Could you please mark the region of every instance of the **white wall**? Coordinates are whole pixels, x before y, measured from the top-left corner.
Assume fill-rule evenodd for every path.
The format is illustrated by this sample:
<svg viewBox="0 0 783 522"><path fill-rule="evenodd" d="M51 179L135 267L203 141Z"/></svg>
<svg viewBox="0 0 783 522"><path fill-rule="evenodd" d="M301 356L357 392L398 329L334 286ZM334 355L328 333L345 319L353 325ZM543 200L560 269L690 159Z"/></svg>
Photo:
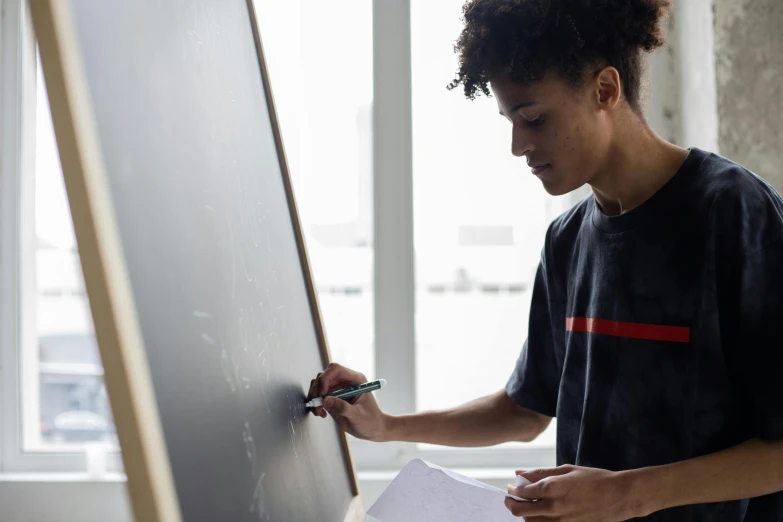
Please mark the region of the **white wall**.
<svg viewBox="0 0 783 522"><path fill-rule="evenodd" d="M5 522L133 522L125 483L115 478L109 481L91 482L84 478L78 479L73 476L52 476L44 480L27 477L8 475L0 479L0 521ZM395 472L380 472L375 473L360 474L360 487L365 509L369 508L394 478ZM462 473L471 475L501 489L505 490L510 480L502 470L486 470L476 473L469 470L456 470ZM368 516L367 521L375 520Z"/></svg>
<svg viewBox="0 0 783 522"><path fill-rule="evenodd" d="M70 476L51 476L46 478L17 475L6 475L0 478L0 519L4 522L133 522L130 513L125 482L117 479L110 481L92 482Z"/></svg>

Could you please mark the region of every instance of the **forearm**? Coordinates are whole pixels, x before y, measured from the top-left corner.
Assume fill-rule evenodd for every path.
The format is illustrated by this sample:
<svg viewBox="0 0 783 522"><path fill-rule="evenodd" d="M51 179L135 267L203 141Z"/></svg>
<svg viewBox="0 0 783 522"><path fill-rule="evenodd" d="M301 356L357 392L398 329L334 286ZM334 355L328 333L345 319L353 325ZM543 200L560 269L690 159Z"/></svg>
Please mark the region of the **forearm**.
<svg viewBox="0 0 783 522"><path fill-rule="evenodd" d="M452 409L389 417L385 439L463 447L488 446L510 441L529 441L534 439L548 424L552 419L515 405L502 390L494 395L481 398Z"/></svg>
<svg viewBox="0 0 783 522"><path fill-rule="evenodd" d="M633 485L633 497L636 501L639 516L675 506L735 500L755 497L783 490L783 441L766 442L756 438L739 445L711 454L667 465L644 468L623 472Z"/></svg>

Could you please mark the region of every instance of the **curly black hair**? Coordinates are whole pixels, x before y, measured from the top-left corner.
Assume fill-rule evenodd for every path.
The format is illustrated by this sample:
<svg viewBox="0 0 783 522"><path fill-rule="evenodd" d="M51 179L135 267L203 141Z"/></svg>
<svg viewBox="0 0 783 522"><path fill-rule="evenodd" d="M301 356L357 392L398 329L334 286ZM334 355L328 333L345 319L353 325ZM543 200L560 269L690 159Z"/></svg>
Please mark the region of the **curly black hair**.
<svg viewBox="0 0 783 522"><path fill-rule="evenodd" d="M506 74L515 83L528 83L541 79L546 72L553 71L575 86L581 85L589 67L613 66L618 70L625 96L633 109L639 109L641 82L644 68L643 52L651 52L664 44L661 20L669 14L670 0L470 0L462 7L464 28L453 49L459 54L459 68L456 78L447 86L451 90L463 84L466 97L472 100L481 92L489 96L488 83L491 75Z"/></svg>

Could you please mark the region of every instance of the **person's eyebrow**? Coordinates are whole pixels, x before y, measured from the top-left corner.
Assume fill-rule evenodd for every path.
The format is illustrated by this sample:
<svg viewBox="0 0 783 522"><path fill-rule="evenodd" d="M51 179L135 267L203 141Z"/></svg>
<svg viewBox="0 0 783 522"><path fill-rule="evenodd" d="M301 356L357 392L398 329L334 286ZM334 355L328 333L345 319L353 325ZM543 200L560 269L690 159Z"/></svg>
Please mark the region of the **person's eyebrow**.
<svg viewBox="0 0 783 522"><path fill-rule="evenodd" d="M539 104L535 101L528 101L526 102L518 103L510 109L509 114L513 114L520 109ZM503 112L499 111L500 116L505 116Z"/></svg>

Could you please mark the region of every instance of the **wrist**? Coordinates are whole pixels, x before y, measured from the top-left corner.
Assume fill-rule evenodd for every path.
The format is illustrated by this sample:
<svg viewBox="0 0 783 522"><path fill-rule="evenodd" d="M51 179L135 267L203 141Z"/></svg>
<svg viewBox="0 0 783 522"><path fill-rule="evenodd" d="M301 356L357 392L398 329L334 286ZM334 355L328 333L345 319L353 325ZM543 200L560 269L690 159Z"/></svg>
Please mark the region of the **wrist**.
<svg viewBox="0 0 783 522"><path fill-rule="evenodd" d="M400 424L400 418L396 416L384 413L381 413L381 429L378 437L375 442L389 442L399 440Z"/></svg>
<svg viewBox="0 0 783 522"><path fill-rule="evenodd" d="M668 507L664 498L665 489L660 467L648 467L618 472L615 479L625 488L626 510L629 518L644 517Z"/></svg>

